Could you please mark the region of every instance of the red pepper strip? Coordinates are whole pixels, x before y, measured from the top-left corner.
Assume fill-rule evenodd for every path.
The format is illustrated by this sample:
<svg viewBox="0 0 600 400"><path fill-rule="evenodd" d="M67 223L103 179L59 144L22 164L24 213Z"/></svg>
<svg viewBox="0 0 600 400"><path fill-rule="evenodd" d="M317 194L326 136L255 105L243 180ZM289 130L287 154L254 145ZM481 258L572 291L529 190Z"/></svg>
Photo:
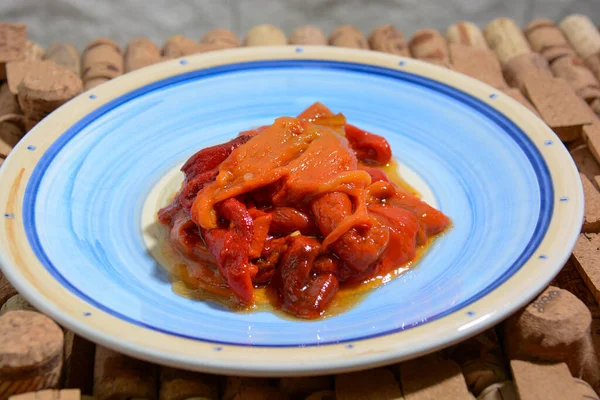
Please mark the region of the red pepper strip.
<svg viewBox="0 0 600 400"><path fill-rule="evenodd" d="M391 159L392 155L390 146L386 139L381 136L367 132L347 123L345 127L346 136L351 146L356 152L358 159L365 161L375 162L381 165L387 164Z"/></svg>
<svg viewBox="0 0 600 400"><path fill-rule="evenodd" d="M160 223L164 225L171 226L173 220L180 210L182 209L179 198L180 198L180 194L178 193L170 204L163 208L159 210L157 215Z"/></svg>
<svg viewBox="0 0 600 400"><path fill-rule="evenodd" d="M357 227L350 229L331 245L333 252L351 268L359 272L364 271L372 264L376 262L387 247L389 236L389 231L386 227L379 224L366 228ZM340 192L333 192L322 195L312 203L312 211L315 216L322 235L327 237L344 218L352 212L352 204L347 194Z"/></svg>
<svg viewBox="0 0 600 400"><path fill-rule="evenodd" d="M189 213L192 206L197 196L199 191L208 183L215 180L218 174L218 170L217 168L204 172L196 176L192 179L186 182L185 185L180 192L178 196L181 206Z"/></svg>
<svg viewBox="0 0 600 400"><path fill-rule="evenodd" d="M276 207L268 211L272 218L271 224L269 228L269 233L283 236L288 235L296 231L300 231L301 234L309 236L316 236L319 232L313 218L306 214L292 207Z"/></svg>
<svg viewBox="0 0 600 400"><path fill-rule="evenodd" d="M283 255L287 250L289 245L290 237L288 236L281 238L269 238L265 241L261 256L255 262L256 267L258 268L258 272L256 276L253 280L254 283L268 283L273 277L275 270Z"/></svg>
<svg viewBox="0 0 600 400"><path fill-rule="evenodd" d="M240 132L238 136L248 136L253 137L259 134L264 131L270 127L270 125L264 125L266 126L262 126L255 129L244 131Z"/></svg>
<svg viewBox="0 0 600 400"><path fill-rule="evenodd" d="M269 228L271 224L272 217L271 215L256 209L250 209L249 211L254 223L254 231L252 240L250 245L249 256L250 260L257 258L261 255L263 248L269 232Z"/></svg>
<svg viewBox="0 0 600 400"><path fill-rule="evenodd" d="M254 231L253 221L244 204L233 198L229 198L215 207L218 215L229 221L230 229L217 228L202 232L206 243L215 258L220 272L236 296L242 303L249 304L253 302L254 291L252 281L257 272L256 267L250 264L248 260L249 250Z"/></svg>
<svg viewBox="0 0 600 400"><path fill-rule="evenodd" d="M181 211L173 217L173 224L169 233L171 242L178 252L191 260L205 264L212 265L216 264L213 256L204 245L197 226L184 211Z"/></svg>
<svg viewBox="0 0 600 400"><path fill-rule="evenodd" d="M340 261L336 256L329 254L322 254L317 257L313 263L312 271L317 274L322 274L329 273L337 275L340 265Z"/></svg>
<svg viewBox="0 0 600 400"><path fill-rule="evenodd" d="M450 219L445 214L419 199L410 193L400 188L396 188L396 195L387 199L388 204L411 211L424 225L426 230L427 235L434 235L443 231L450 223Z"/></svg>
<svg viewBox="0 0 600 400"><path fill-rule="evenodd" d="M184 172L186 181L190 181L199 175L213 169L217 168L236 148L249 141L253 136L243 135L245 136L239 136L226 143L217 145L203 149L199 151L190 157L180 170Z"/></svg>
<svg viewBox="0 0 600 400"><path fill-rule="evenodd" d="M389 182L389 180L386 174L378 168L362 165L359 164L358 169L361 170L368 172L371 177L372 182L381 181L385 182Z"/></svg>
<svg viewBox="0 0 600 400"><path fill-rule="evenodd" d="M330 117L334 115L332 111L327 107L323 104L319 102L315 102L296 117L299 119L307 121L312 121L318 118L325 117Z"/></svg>

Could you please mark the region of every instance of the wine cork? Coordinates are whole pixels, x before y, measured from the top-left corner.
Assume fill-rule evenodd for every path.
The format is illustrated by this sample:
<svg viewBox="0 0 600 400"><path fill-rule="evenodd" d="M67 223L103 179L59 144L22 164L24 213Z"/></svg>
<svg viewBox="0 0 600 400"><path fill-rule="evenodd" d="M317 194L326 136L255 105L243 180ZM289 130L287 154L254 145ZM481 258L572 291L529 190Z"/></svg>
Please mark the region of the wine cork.
<svg viewBox="0 0 600 400"><path fill-rule="evenodd" d="M588 145L582 145L574 149L570 150L571 157L572 157L579 171L585 174L589 179L593 179L593 177L600 174L600 165L594 155L591 151Z"/></svg>
<svg viewBox="0 0 600 400"><path fill-rule="evenodd" d="M11 92L9 87L7 83L3 83L0 87L0 117L4 115L11 114L22 114L16 95Z"/></svg>
<svg viewBox="0 0 600 400"><path fill-rule="evenodd" d="M169 38L163 45L161 50L161 54L164 59L173 59L192 54L195 52L196 45L195 41L189 38L182 35L177 35Z"/></svg>
<svg viewBox="0 0 600 400"><path fill-rule="evenodd" d="M574 398L577 389L568 368L565 363L541 363L516 360L511 360L510 365L519 397L522 400L561 400Z"/></svg>
<svg viewBox="0 0 600 400"><path fill-rule="evenodd" d="M48 60L42 61L24 60L22 61L15 61L6 64L6 73L8 86L12 94L16 95L18 91L18 88L23 79L32 69L36 68L40 69L47 68L53 68L56 64L52 61Z"/></svg>
<svg viewBox="0 0 600 400"><path fill-rule="evenodd" d="M559 58L551 65L551 69L554 75L567 81L576 94L582 98L587 102L590 103L597 99L600 99L600 84L592 72L588 69L584 63L579 57L574 55Z"/></svg>
<svg viewBox="0 0 600 400"><path fill-rule="evenodd" d="M330 390L325 390L327 391L319 391L312 394L305 398L305 400L336 400L336 394L335 392Z"/></svg>
<svg viewBox="0 0 600 400"><path fill-rule="evenodd" d="M484 29L484 36L489 46L496 54L499 59L501 64L504 65L514 57L522 54L532 52L519 27L514 20L507 18L497 18L489 23Z"/></svg>
<svg viewBox="0 0 600 400"><path fill-rule="evenodd" d="M110 78L105 78L99 77L101 78L95 78L84 81L83 85L83 90L85 91L89 90L109 81L110 81Z"/></svg>
<svg viewBox="0 0 600 400"><path fill-rule="evenodd" d="M82 400L81 394L79 389L67 389L57 390L48 389L40 391L25 393L11 396L8 400Z"/></svg>
<svg viewBox="0 0 600 400"><path fill-rule="evenodd" d="M596 232L600 231L600 192L595 188L593 183L582 173L580 173L584 194L585 203L584 210L584 220L582 228L582 232Z"/></svg>
<svg viewBox="0 0 600 400"><path fill-rule="evenodd" d="M491 385L486 388L478 395L477 400L520 400L517 393L515 385L512 381L502 381L504 382L495 383Z"/></svg>
<svg viewBox="0 0 600 400"><path fill-rule="evenodd" d="M586 16L579 14L573 14L566 17L559 23L559 27L567 38L571 45L582 59L586 59L600 52L600 34L590 19Z"/></svg>
<svg viewBox="0 0 600 400"><path fill-rule="evenodd" d="M536 115L537 117L541 118L541 117L537 110L531 103L523 94L519 89L507 87L507 88L502 89L502 92L509 96L523 105Z"/></svg>
<svg viewBox="0 0 600 400"><path fill-rule="evenodd" d="M280 390L272 384L272 383L269 379L259 378L254 378L234 377L230 376L226 378L224 393L222 396L222 400L239 400L243 399L254 400L282 400L284 397Z"/></svg>
<svg viewBox="0 0 600 400"><path fill-rule="evenodd" d="M124 72L129 72L154 64L161 61L160 51L154 42L147 38L138 38L130 41L127 46L123 59L124 68Z"/></svg>
<svg viewBox="0 0 600 400"><path fill-rule="evenodd" d="M575 265L574 257L572 256L565 264L557 276L551 281L550 285L555 286L570 292L583 302L590 311L592 315L592 328L596 319L600 319L600 307L593 295L586 285Z"/></svg>
<svg viewBox="0 0 600 400"><path fill-rule="evenodd" d="M219 397L219 383L217 377L212 375L198 373L166 367L162 367L160 373L160 385L159 400L183 400L190 399L217 400Z"/></svg>
<svg viewBox="0 0 600 400"><path fill-rule="evenodd" d="M234 48L238 47L241 45L237 35L231 31L226 29L215 29L208 32L201 38L200 43L203 44L213 45L221 49Z"/></svg>
<svg viewBox="0 0 600 400"><path fill-rule="evenodd" d="M600 398L593 388L586 382L582 379L574 378L575 388L576 386L576 391L575 395L580 397L575 397L576 399L587 400L600 400Z"/></svg>
<svg viewBox="0 0 600 400"><path fill-rule="evenodd" d="M284 32L276 26L268 24L264 24L253 27L249 30L246 36L244 43L245 46L268 46L287 45L287 39Z"/></svg>
<svg viewBox="0 0 600 400"><path fill-rule="evenodd" d="M0 63L21 60L23 59L26 46L27 34L27 28L25 24L15 23L0 23Z"/></svg>
<svg viewBox="0 0 600 400"><path fill-rule="evenodd" d="M488 329L482 333L445 350L447 357L453 360L460 366L467 385L470 391L476 396L480 394L484 389L495 383L502 382L508 379L508 374L504 367L502 351L496 334L494 329Z"/></svg>
<svg viewBox="0 0 600 400"><path fill-rule="evenodd" d="M562 141L567 142L575 140L581 136L583 126L592 123L597 118L585 102L577 96L566 81L560 78L547 78L539 76L534 79L529 79L525 81L525 94L529 99L538 111L547 125L549 125Z"/></svg>
<svg viewBox="0 0 600 400"><path fill-rule="evenodd" d="M456 71L470 76L498 89L502 89L506 87L506 83L504 79L501 67L494 53L487 49L472 47L458 43L449 43L449 50L452 68Z"/></svg>
<svg viewBox="0 0 600 400"><path fill-rule="evenodd" d="M100 346L96 346L94 370L93 396L95 400L112 400L116 398L126 399L131 398L144 399L148 400L157 398L157 373L156 366L143 361L131 358Z"/></svg>
<svg viewBox="0 0 600 400"><path fill-rule="evenodd" d="M0 306L4 305L7 300L17 294L17 292L10 283L7 278L3 274L0 270ZM0 156L3 154L0 148ZM3 144L0 140L0 146Z"/></svg>
<svg viewBox="0 0 600 400"><path fill-rule="evenodd" d="M564 361L568 366L573 376L582 377L586 359L585 351L589 348L590 340L591 313L584 304L570 292L559 288L550 286L525 308L521 310L504 322L505 336L504 343L507 356L512 359L519 359L549 361L555 362Z"/></svg>
<svg viewBox="0 0 600 400"><path fill-rule="evenodd" d="M599 234L582 233L579 237L573 251L573 255L574 263L585 283L592 293L598 302L600 302L600 253L598 249L600 246L600 238Z"/></svg>
<svg viewBox="0 0 600 400"><path fill-rule="evenodd" d="M536 80L540 78L552 78L553 75L545 58L543 58L539 53L524 53L512 58L508 62L504 64L503 69L504 76L509 86L517 88L523 92L527 81Z"/></svg>
<svg viewBox="0 0 600 400"><path fill-rule="evenodd" d="M31 67L20 83L18 89L18 101L25 116L28 130L53 111L77 95L81 93L83 89L81 79L71 71L54 63L46 65L44 61L39 61L37 65Z"/></svg>
<svg viewBox="0 0 600 400"><path fill-rule="evenodd" d="M62 362L63 332L59 326L49 318L40 313L28 311L12 311L0 316L0 375L2 379L0 386L0 399L6 399L11 395L50 388L58 386Z"/></svg>
<svg viewBox="0 0 600 400"><path fill-rule="evenodd" d="M369 37L369 44L371 49L377 51L403 56L410 57L410 52L404 37L403 33L391 24L387 24L375 28L371 33Z"/></svg>
<svg viewBox="0 0 600 400"><path fill-rule="evenodd" d="M357 372L337 375L335 378L335 391L337 400L356 400L379 399L391 399L400 398L402 394L398 384L393 374L390 370L383 368L379 368Z"/></svg>
<svg viewBox="0 0 600 400"><path fill-rule="evenodd" d="M32 306L29 303L21 294L17 294L8 299L0 309L0 316L12 311L36 311L36 309Z"/></svg>
<svg viewBox="0 0 600 400"><path fill-rule="evenodd" d="M63 386L66 388L79 388L83 394L90 395L93 393L94 374L94 361L96 348L95 344L82 337L77 335L72 332L67 330L65 333L64 351Z"/></svg>
<svg viewBox="0 0 600 400"><path fill-rule="evenodd" d="M369 49L369 45L367 40L360 30L355 27L351 25L343 25L336 28L331 34L328 40L330 45L340 47L344 47L362 49Z"/></svg>
<svg viewBox="0 0 600 400"><path fill-rule="evenodd" d="M456 43L480 49L487 50L489 48L481 30L480 30L478 26L471 22L466 21L462 21L448 27L446 34L446 38L449 43Z"/></svg>
<svg viewBox="0 0 600 400"><path fill-rule="evenodd" d="M549 19L535 19L528 24L524 29L524 33L533 51L542 55L546 60L550 64L562 57L569 56L574 56L575 52L560 29Z"/></svg>
<svg viewBox="0 0 600 400"><path fill-rule="evenodd" d="M593 177L599 174L600 166L600 124L596 123L595 124L587 125L583 127L583 131L582 135L588 148L589 152L593 157L597 163L587 162L592 167L596 166L599 168L594 168L593 172L591 167L588 174L588 170L584 172L589 179L591 180L595 179Z"/></svg>
<svg viewBox="0 0 600 400"><path fill-rule="evenodd" d="M81 76L81 60L80 55L76 47L69 43L63 42L57 42L48 47L44 55L44 60L51 60L64 67L70 70L78 76Z"/></svg>
<svg viewBox="0 0 600 400"><path fill-rule="evenodd" d="M597 53L583 60L585 64L590 71L596 78L596 79L600 81L600 53Z"/></svg>
<svg viewBox="0 0 600 400"><path fill-rule="evenodd" d="M43 59L44 54L44 50L39 44L35 42L30 40L26 40L25 44L24 53L24 60L38 61Z"/></svg>
<svg viewBox="0 0 600 400"><path fill-rule="evenodd" d="M437 359L433 356L426 356L401 363L398 367L398 374L400 378L405 400L425 400L445 398L458 400L467 399L474 399L468 390L465 380L457 363L452 360Z"/></svg>
<svg viewBox="0 0 600 400"><path fill-rule="evenodd" d="M326 376L315 376L313 377L281 378L279 384L280 389L288 398L303 398L315 392L332 390L332 381L330 377Z"/></svg>
<svg viewBox="0 0 600 400"><path fill-rule="evenodd" d="M327 45L327 40L322 30L314 26L308 25L296 28L292 34L289 39L289 43L295 45Z"/></svg>
<svg viewBox="0 0 600 400"><path fill-rule="evenodd" d="M92 87L89 82L99 83L116 77L122 75L123 71L123 58L121 49L119 44L107 38L101 38L93 41L88 44L85 49L82 56L82 79L85 84L86 90Z"/></svg>
<svg viewBox="0 0 600 400"><path fill-rule="evenodd" d="M438 31L431 29L422 29L415 32L408 43L411 55L415 58L427 61L437 61L441 63L450 64L448 47L444 38Z"/></svg>

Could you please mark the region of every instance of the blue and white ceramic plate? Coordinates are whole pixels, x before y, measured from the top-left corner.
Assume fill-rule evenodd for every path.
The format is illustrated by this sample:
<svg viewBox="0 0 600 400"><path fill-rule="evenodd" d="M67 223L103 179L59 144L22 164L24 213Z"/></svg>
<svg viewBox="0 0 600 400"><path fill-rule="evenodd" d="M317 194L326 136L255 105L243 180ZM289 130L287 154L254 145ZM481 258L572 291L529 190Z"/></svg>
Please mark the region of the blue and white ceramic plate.
<svg viewBox="0 0 600 400"><path fill-rule="evenodd" d="M565 263L580 230L583 210L582 185L570 156L553 132L531 112L501 92L463 75L433 65L381 53L322 47L277 47L221 51L161 63L124 76L80 95L45 119L20 142L0 170L2 220L0 226L0 259L3 273L33 305L73 331L96 342L133 356L172 366L218 373L274 376L330 373L373 367L421 355L456 342L490 327L521 307L543 289ZM409 272L375 290L353 308L337 316L317 321L297 321L269 312L238 313L204 302L175 295L157 256L156 213L182 181L178 168L197 149L229 140L242 130L265 124L282 115L295 115L316 100L345 115L350 122L388 138L402 175L453 220L454 225Z"/></svg>

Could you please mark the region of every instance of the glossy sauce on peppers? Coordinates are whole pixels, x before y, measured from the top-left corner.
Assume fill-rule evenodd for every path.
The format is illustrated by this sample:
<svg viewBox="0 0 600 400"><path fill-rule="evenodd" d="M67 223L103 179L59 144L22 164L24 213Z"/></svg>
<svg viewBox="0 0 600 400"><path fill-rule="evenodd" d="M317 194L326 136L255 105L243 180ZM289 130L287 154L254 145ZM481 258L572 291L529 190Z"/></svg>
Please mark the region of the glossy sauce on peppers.
<svg viewBox="0 0 600 400"><path fill-rule="evenodd" d="M170 262L175 291L185 296L218 302L236 310L273 308L293 317L311 319L336 314L349 308L371 289L402 273L423 253L431 241L450 226L450 218L419 199L418 195L397 173L389 144L384 138L348 124L343 114L334 114L322 104L315 103L297 117L280 117L271 125L243 132L229 142L201 150L189 159L181 170L186 175L182 187L171 203L158 212L159 223L165 228L164 254Z"/></svg>

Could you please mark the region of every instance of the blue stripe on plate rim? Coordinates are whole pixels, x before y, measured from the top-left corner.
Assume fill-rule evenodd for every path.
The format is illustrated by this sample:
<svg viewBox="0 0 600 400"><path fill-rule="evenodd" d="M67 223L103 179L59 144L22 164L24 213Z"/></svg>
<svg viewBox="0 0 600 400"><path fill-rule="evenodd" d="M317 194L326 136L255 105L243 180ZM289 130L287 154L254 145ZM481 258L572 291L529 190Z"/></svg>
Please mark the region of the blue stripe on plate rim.
<svg viewBox="0 0 600 400"><path fill-rule="evenodd" d="M184 73L160 80L134 90L110 101L82 118L74 124L52 144L40 159L33 171L25 191L23 203L23 220L27 237L34 253L51 275L66 288L83 300L107 313L127 322L162 333L209 343L248 347L288 348L314 346L352 342L380 337L409 329L451 314L485 296L503 283L522 267L532 255L546 234L551 219L554 202L554 190L547 164L535 145L525 133L506 116L480 100L460 90L437 81L404 71L394 70L382 67L342 61L304 60L268 60L226 64ZM520 147L530 162L538 180L540 192L540 213L533 236L515 262L497 279L476 295L441 313L432 316L411 326L343 340L314 344L292 344L282 345L252 344L216 341L181 334L144 323L123 315L90 298L66 279L51 262L40 243L36 229L34 204L37 192L45 171L61 149L89 123L112 109L138 96L169 85L235 71L265 68L289 67L305 67L348 70L366 74L377 74L414 83L437 91L464 103L480 112L500 126Z"/></svg>

